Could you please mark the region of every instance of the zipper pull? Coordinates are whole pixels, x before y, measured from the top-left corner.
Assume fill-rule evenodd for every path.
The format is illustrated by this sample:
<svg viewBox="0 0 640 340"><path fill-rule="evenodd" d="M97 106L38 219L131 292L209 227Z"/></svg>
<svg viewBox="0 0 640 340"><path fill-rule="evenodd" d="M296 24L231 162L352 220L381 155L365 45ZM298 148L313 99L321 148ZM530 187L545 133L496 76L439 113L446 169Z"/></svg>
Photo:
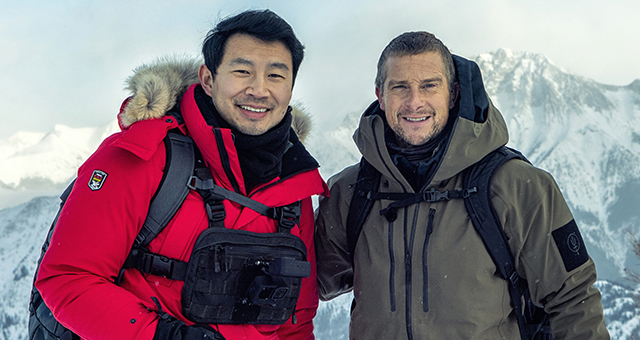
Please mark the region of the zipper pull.
<svg viewBox="0 0 640 340"><path fill-rule="evenodd" d="M433 232L433 223L435 216L436 210L432 208L429 211L428 219L428 223L427 232L429 235Z"/></svg>
<svg viewBox="0 0 640 340"><path fill-rule="evenodd" d="M292 315L291 320L292 318L292 324L297 324L297 318L296 314L297 302L296 303L294 306Z"/></svg>

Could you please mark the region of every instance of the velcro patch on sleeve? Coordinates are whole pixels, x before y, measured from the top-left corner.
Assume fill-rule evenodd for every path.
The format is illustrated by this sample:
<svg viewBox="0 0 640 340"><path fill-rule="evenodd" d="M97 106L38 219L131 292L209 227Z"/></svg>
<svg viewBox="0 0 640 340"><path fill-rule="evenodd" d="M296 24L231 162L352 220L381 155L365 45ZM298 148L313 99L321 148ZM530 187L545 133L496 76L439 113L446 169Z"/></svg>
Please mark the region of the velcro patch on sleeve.
<svg viewBox="0 0 640 340"><path fill-rule="evenodd" d="M566 271L569 272L573 270L588 261L589 257L582 237L575 220L572 220L562 227L552 232L552 235L558 248L564 263Z"/></svg>

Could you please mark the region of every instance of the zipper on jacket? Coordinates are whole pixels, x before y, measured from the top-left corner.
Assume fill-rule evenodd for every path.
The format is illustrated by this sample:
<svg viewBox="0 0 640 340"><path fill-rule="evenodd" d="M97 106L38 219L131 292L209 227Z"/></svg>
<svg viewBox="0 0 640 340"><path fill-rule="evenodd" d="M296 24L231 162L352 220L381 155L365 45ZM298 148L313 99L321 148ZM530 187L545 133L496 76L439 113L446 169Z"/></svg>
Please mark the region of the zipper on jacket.
<svg viewBox="0 0 640 340"><path fill-rule="evenodd" d="M391 312L396 312L395 289L394 279L395 265L395 259L393 249L394 249L393 244L393 221L389 221L388 230L388 244L390 263L389 286L390 292L390 308Z"/></svg>
<svg viewBox="0 0 640 340"><path fill-rule="evenodd" d="M427 250L430 237L433 230L433 223L435 215L436 210L432 208L429 209L428 222L427 228L423 250L422 262L423 270L423 310L425 313L429 311L428 300L428 278L427 255Z"/></svg>
<svg viewBox="0 0 640 340"><path fill-rule="evenodd" d="M413 340L412 327L412 254L415 237L416 228L418 219L420 204L415 204L413 222L411 225L411 232L409 236L407 230L408 225L407 221L408 215L408 206L405 210L404 218L405 226L404 230L405 232L404 242L405 246L405 257L404 261L405 267L405 285L406 289L405 300L406 319L407 335L409 340ZM407 239L408 235L409 239Z"/></svg>
<svg viewBox="0 0 640 340"><path fill-rule="evenodd" d="M235 192L240 193L239 185L231 169L228 154L224 144L223 137L220 130L216 128L212 128L215 138L223 168L227 177L231 183L232 186Z"/></svg>

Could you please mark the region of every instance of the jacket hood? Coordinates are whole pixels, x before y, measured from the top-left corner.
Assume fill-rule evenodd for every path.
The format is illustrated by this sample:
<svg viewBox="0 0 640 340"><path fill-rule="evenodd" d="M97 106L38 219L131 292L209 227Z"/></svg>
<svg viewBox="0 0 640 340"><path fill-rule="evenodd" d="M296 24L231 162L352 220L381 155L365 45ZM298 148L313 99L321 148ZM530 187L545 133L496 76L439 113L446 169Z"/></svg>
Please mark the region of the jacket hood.
<svg viewBox="0 0 640 340"><path fill-rule="evenodd" d="M473 61L454 55L453 57L457 73L457 79L460 86L460 93L455 106L449 113L456 115L452 131L445 145L445 152L431 182L438 182L452 177L466 168L477 162L489 153L508 142L508 132L506 124L500 112L492 104L485 91L479 67ZM364 158L381 172L385 176L393 178L404 183L406 188L411 188L394 164L387 150L384 138L384 132L386 123L385 112L381 110L376 100L367 109L362 116L358 127L353 136L355 142Z"/></svg>
<svg viewBox="0 0 640 340"><path fill-rule="evenodd" d="M134 69L134 74L126 80L126 88L132 95L127 99L118 117L122 128L127 130L134 122L159 118L163 116L178 103L178 100L192 84L199 82L198 71L204 60L199 58L177 57L165 57L148 64L144 64ZM303 143L311 130L312 122L310 116L298 105L293 104L292 109L292 127Z"/></svg>

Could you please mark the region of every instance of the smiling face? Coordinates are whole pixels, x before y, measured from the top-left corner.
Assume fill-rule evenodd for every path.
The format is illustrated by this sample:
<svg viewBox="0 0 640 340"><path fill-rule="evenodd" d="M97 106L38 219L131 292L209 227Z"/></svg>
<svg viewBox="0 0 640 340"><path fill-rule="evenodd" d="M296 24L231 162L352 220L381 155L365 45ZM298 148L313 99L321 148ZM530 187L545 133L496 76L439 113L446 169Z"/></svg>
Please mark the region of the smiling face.
<svg viewBox="0 0 640 340"><path fill-rule="evenodd" d="M292 58L289 49L281 42L265 42L248 34L234 34L226 42L224 55L214 78L206 66L202 65L199 73L201 84L206 93L212 97L214 105L224 120L241 132L250 135L261 135L279 123L286 113L292 95L293 73Z"/></svg>
<svg viewBox="0 0 640 340"><path fill-rule="evenodd" d="M442 58L438 52L426 52L421 54L390 57L386 62L386 78L383 85L383 89L376 88L376 94L381 108L385 113L388 124L398 137L407 144L416 146L424 144L439 134L446 126L449 115L449 111L454 105L446 77L444 64Z"/></svg>

